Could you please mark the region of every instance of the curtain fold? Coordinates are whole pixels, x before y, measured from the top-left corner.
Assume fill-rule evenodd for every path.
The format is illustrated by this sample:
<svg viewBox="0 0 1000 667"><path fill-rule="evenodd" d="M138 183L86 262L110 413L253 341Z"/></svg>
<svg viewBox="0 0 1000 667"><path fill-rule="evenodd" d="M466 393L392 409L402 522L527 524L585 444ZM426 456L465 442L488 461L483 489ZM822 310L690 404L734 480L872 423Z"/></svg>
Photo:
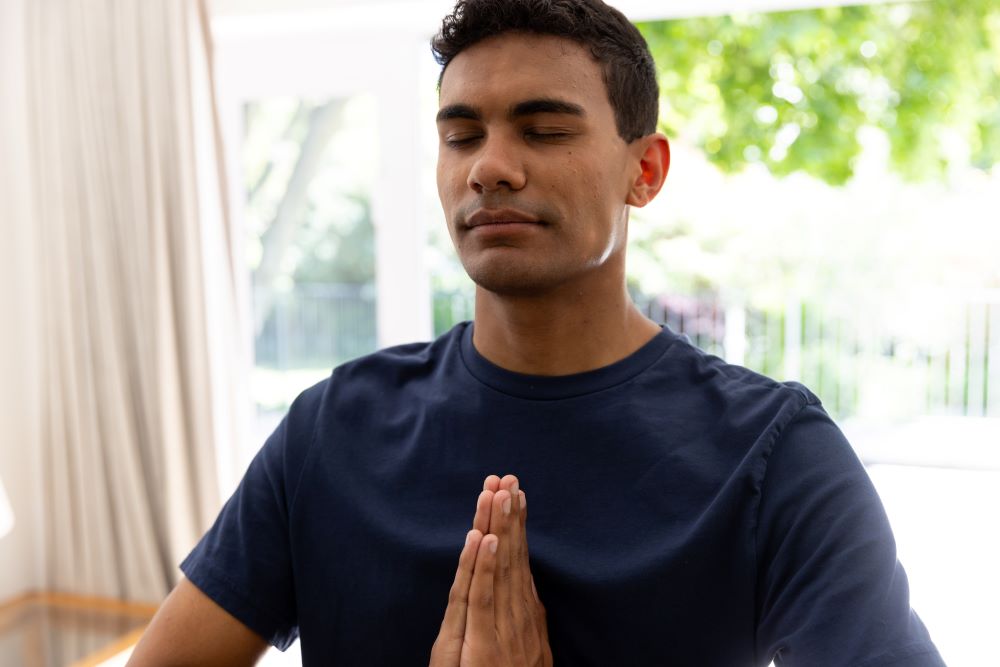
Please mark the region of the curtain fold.
<svg viewBox="0 0 1000 667"><path fill-rule="evenodd" d="M27 4L27 35L34 179L36 190L44 328L43 426L46 586L54 590L158 602L177 581L177 564L213 519L219 507L216 445L220 437L240 437L239 367L246 347L240 338L239 294L212 98L208 30L204 9L196 0L46 0Z"/></svg>

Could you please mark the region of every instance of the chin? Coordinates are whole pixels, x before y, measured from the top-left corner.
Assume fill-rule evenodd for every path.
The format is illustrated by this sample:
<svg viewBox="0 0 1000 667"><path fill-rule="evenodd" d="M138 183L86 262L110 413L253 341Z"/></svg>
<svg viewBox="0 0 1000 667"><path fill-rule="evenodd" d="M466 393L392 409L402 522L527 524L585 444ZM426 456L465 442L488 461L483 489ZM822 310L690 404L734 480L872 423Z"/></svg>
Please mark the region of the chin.
<svg viewBox="0 0 1000 667"><path fill-rule="evenodd" d="M515 297L523 297L536 296L556 288L565 283L568 277L565 273L553 270L551 265L545 267L525 266L518 266L510 262L463 262L464 267L471 280L480 288L500 296Z"/></svg>

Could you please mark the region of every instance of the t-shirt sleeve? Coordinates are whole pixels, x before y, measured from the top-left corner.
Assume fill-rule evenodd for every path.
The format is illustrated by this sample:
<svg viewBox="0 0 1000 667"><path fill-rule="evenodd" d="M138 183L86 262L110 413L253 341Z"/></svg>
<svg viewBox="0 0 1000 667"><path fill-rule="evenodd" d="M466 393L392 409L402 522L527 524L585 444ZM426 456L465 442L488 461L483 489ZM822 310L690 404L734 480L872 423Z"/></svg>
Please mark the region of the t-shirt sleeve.
<svg viewBox="0 0 1000 667"><path fill-rule="evenodd" d="M867 474L848 442L819 405L807 405L786 427L771 450L761 488L756 547L758 562L757 651L763 662L772 658L777 667L940 667L944 665L923 624L910 606L907 578L896 556L896 546L885 511Z"/></svg>
<svg viewBox="0 0 1000 667"><path fill-rule="evenodd" d="M252 461L237 489L224 506L214 524L179 567L192 583L234 617L278 649L285 650L299 636L289 526L289 516L299 475L313 436L318 385L301 395Z"/></svg>

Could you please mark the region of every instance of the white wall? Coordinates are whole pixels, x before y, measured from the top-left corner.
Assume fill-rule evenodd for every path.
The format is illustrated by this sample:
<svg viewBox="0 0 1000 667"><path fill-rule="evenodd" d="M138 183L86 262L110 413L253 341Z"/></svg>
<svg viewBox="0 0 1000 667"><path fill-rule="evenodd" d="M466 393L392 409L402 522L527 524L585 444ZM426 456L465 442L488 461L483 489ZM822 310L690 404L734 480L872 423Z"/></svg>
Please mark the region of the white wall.
<svg viewBox="0 0 1000 667"><path fill-rule="evenodd" d="M24 18L25 0L0 0L0 147L0 253L0 476L8 493L15 516L14 530L0 540L0 601L28 590L39 588L42 580L39 527L41 494L39 449L37 436L38 392L37 371L39 360L36 287L37 279L33 274L34 233L31 206L25 59Z"/></svg>

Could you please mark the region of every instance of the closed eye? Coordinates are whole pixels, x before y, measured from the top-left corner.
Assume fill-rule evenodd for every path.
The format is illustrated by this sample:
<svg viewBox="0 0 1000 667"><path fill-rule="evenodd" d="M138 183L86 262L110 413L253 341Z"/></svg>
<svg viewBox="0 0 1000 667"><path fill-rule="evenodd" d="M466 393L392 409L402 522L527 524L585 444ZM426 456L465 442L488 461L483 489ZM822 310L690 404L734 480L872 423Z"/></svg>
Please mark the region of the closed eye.
<svg viewBox="0 0 1000 667"><path fill-rule="evenodd" d="M530 139L546 141L560 141L568 139L574 135L574 133L562 130L534 129L529 129L524 132L524 136Z"/></svg>
<svg viewBox="0 0 1000 667"><path fill-rule="evenodd" d="M444 137L444 142L448 147L459 148L467 146L480 139L481 139L482 135L478 134L472 135L452 135Z"/></svg>

